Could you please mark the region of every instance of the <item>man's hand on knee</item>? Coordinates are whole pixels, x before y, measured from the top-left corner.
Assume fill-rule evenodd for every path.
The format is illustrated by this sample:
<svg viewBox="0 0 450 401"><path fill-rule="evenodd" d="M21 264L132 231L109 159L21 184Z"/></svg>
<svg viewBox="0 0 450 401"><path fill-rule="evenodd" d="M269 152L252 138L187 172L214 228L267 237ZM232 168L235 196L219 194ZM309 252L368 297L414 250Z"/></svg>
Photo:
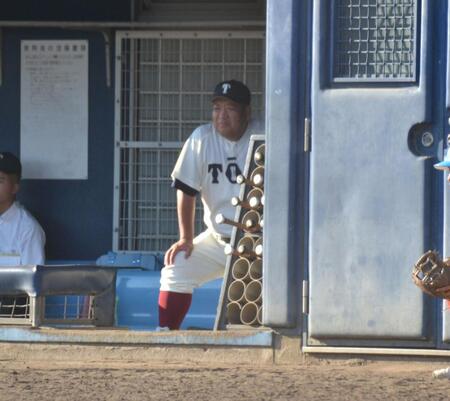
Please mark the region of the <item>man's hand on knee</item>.
<svg viewBox="0 0 450 401"><path fill-rule="evenodd" d="M168 250L165 255L165 257L164 262L166 266L174 264L175 257L178 253L182 251L185 252L185 258L187 259L191 254L194 247L193 242L192 240L184 239L180 239L180 240L173 244Z"/></svg>

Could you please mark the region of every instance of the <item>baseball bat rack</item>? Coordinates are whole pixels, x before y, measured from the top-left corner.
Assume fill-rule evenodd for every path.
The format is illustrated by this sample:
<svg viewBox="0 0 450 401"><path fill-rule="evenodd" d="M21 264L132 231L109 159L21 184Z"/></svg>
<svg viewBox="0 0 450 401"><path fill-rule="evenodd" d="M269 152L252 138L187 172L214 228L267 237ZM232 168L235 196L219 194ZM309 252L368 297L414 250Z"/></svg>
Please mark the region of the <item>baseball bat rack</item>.
<svg viewBox="0 0 450 401"><path fill-rule="evenodd" d="M237 209L233 219L220 215L216 215L216 222L220 224L229 224L233 226L233 230L230 243L225 246L225 252L227 259L224 278L221 291L214 330L222 330L228 328L257 328L262 326L263 280L263 222L265 139L263 135L255 135L251 137L244 172L237 179L237 183L241 185L239 196L231 199L231 204Z"/></svg>

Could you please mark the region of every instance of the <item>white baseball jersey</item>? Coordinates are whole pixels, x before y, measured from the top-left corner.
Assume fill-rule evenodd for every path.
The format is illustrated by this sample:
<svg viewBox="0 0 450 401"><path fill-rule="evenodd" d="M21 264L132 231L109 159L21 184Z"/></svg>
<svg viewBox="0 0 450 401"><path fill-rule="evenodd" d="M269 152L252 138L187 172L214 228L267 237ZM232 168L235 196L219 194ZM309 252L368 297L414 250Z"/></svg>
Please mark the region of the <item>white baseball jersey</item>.
<svg viewBox="0 0 450 401"><path fill-rule="evenodd" d="M235 219L235 209L230 203L231 197L239 195L240 185L236 183L236 177L243 172L249 143L250 135L261 133L256 123L252 121L239 141L230 141L217 132L211 124L202 125L195 130L185 143L177 161L171 176L173 180L178 180L201 194L202 201L204 208L204 222L209 229L218 234L227 237L231 236L232 226L225 224L217 224L214 217L221 212L226 218Z"/></svg>
<svg viewBox="0 0 450 401"><path fill-rule="evenodd" d="M0 265L24 265L29 264L33 265L40 264L44 264L44 252L45 236L44 232L39 224L30 213L26 210L16 201L10 208L0 215Z"/></svg>

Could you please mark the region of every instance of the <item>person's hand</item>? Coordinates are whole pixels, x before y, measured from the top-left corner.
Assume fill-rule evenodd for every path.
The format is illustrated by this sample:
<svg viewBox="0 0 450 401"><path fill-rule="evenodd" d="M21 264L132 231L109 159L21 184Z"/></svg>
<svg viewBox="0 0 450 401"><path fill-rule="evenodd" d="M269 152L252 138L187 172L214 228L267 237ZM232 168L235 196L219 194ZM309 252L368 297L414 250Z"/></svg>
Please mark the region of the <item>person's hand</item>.
<svg viewBox="0 0 450 401"><path fill-rule="evenodd" d="M184 239L180 239L180 240L173 244L167 251L165 255L164 262L165 266L170 265L174 263L175 256L181 251L185 251L185 258L187 259L191 254L194 247L193 242L192 240Z"/></svg>

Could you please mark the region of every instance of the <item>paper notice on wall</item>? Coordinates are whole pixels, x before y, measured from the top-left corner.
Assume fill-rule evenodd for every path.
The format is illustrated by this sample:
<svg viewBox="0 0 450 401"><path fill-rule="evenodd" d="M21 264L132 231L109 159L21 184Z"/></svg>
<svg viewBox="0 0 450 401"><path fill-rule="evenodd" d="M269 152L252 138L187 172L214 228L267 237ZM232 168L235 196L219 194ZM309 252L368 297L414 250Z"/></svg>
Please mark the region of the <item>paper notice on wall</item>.
<svg viewBox="0 0 450 401"><path fill-rule="evenodd" d="M33 179L87 179L88 175L88 42L84 40L23 40L21 44L21 114L20 120L21 136L21 151L20 156L23 166L23 177Z"/></svg>

